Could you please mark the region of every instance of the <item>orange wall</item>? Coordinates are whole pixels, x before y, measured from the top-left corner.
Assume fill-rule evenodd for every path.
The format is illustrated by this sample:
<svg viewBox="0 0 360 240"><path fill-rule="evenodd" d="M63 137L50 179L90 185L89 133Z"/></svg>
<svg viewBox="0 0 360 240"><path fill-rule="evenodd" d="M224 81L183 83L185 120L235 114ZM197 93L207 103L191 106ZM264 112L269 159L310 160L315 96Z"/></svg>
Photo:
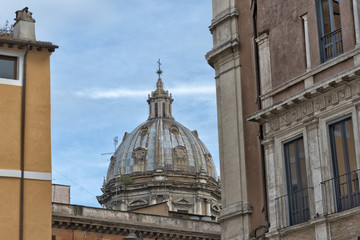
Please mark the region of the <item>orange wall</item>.
<svg viewBox="0 0 360 240"><path fill-rule="evenodd" d="M51 53L46 50L38 51L34 48L28 52L27 61L27 72L26 79L27 83L25 135L25 171L47 173L51 173L51 146L50 123L50 57ZM20 165L21 157L21 112L22 86L14 86L0 83L0 170L17 170L18 174L21 169ZM24 184L24 221L23 232L24 240L47 240L51 239L51 218L52 214L51 205L51 180L37 180L25 179ZM0 176L0 239L19 239L20 205L20 177L4 177ZM24 51L24 49L19 50L17 46L9 48L5 45L2 49L13 51Z"/></svg>

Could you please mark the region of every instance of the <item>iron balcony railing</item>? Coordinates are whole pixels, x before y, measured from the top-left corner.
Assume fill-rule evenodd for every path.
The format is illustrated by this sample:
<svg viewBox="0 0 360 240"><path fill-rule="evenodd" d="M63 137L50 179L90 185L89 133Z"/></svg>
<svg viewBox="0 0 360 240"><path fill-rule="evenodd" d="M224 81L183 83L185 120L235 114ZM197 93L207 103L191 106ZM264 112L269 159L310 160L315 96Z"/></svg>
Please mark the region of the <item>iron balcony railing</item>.
<svg viewBox="0 0 360 240"><path fill-rule="evenodd" d="M328 60L340 55L343 53L343 49L342 32L341 28L339 29L334 31L326 35L321 38L322 52L323 62L328 61Z"/></svg>
<svg viewBox="0 0 360 240"><path fill-rule="evenodd" d="M329 214L343 211L355 207L360 206L360 184L359 186L360 169L341 175L328 180L321 183L322 189L323 198L324 206L324 214Z"/></svg>
<svg viewBox="0 0 360 240"><path fill-rule="evenodd" d="M285 195L279 197L275 199L276 214L277 228L279 229L287 227L293 225L305 222L310 220L310 199L312 199L313 193L313 187L309 187L304 189Z"/></svg>

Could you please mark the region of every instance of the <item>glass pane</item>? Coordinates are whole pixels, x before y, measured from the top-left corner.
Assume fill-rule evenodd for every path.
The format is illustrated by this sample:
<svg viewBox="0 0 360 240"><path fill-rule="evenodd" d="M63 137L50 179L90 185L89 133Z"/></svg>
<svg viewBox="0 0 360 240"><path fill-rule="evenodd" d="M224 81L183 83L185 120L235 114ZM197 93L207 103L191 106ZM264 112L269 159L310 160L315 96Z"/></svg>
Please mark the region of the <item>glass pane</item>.
<svg viewBox="0 0 360 240"><path fill-rule="evenodd" d="M297 172L296 163L295 146L295 142L293 142L288 144L289 158L290 175L291 187L291 191L294 192L298 190Z"/></svg>
<svg viewBox="0 0 360 240"><path fill-rule="evenodd" d="M349 167L350 172L357 170L356 161L355 149L353 132L352 121L353 120L349 119L345 122L346 135L347 147L348 147Z"/></svg>
<svg viewBox="0 0 360 240"><path fill-rule="evenodd" d="M301 187L302 189L307 188L307 183L306 178L307 180L306 172L305 155L303 139L302 138L298 140L298 152L299 156L298 157L299 161L299 165L301 174L301 181L302 185Z"/></svg>
<svg viewBox="0 0 360 240"><path fill-rule="evenodd" d="M334 25L335 29L332 30L334 31L338 29L341 28L340 21L340 12L339 1L337 0L332 0L333 2L333 9Z"/></svg>
<svg viewBox="0 0 360 240"><path fill-rule="evenodd" d="M16 58L12 57L2 56L0 56L0 78L12 79L16 79Z"/></svg>
<svg viewBox="0 0 360 240"><path fill-rule="evenodd" d="M329 12L329 0L322 0L322 11L323 19L324 31L324 35L326 35L332 32L331 29L331 24Z"/></svg>
<svg viewBox="0 0 360 240"><path fill-rule="evenodd" d="M338 175L340 176L346 173L345 161L344 156L344 148L342 138L341 121L340 123L334 124L333 127L333 133L335 146L337 166L338 170Z"/></svg>

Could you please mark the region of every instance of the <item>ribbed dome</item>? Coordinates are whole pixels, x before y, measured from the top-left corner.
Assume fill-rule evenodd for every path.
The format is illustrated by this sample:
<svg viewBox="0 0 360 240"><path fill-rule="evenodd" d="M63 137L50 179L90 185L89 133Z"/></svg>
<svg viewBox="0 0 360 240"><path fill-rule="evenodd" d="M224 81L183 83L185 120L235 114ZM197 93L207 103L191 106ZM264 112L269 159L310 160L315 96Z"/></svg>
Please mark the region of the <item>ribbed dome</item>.
<svg viewBox="0 0 360 240"><path fill-rule="evenodd" d="M155 204L166 202L169 211L174 211L205 216L218 217L221 209L221 199L220 184L217 180L217 175L214 163L210 153L198 137L197 131L192 131L175 121L172 115L172 105L173 99L171 94L165 90L161 77L160 61L158 61L159 67L157 72L159 76L155 90L150 93L147 100L149 107L149 118L130 133L125 133L122 142L115 152L111 159L106 178L101 189L103 194L97 197L100 204L106 208L126 211L151 206Z"/></svg>
<svg viewBox="0 0 360 240"><path fill-rule="evenodd" d="M171 118L151 118L137 127L136 129L129 134L126 133L122 142L114 155L115 159L113 159L109 167L107 175L107 182L119 174L128 174L136 172L141 172L152 171L161 168L168 170L178 170L186 172L199 172L203 169L207 175L216 178L217 174L211 155L205 146L200 140L196 131L191 131Z"/></svg>

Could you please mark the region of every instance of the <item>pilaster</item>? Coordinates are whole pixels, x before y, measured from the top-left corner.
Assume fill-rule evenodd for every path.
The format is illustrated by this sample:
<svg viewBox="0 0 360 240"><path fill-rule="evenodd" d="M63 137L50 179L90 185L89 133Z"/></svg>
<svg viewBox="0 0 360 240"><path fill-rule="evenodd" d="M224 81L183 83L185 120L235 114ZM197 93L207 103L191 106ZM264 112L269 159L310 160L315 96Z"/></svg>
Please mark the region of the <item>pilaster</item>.
<svg viewBox="0 0 360 240"><path fill-rule="evenodd" d="M323 181L321 168L320 151L319 127L319 123L317 118L316 118L306 126L307 141L308 149L308 154L310 166L311 172L312 176L312 185L314 188L313 192L314 194L314 215L317 214L322 215L324 214L322 194L321 186L321 182Z"/></svg>
<svg viewBox="0 0 360 240"><path fill-rule="evenodd" d="M245 154L244 121L242 94L242 88L241 65L238 26L238 8L235 0L213 0L213 18L210 30L213 36L213 49L206 54L206 58L211 66L215 69L216 77L218 120L220 159L220 163L222 195L222 208L220 220L222 229L222 239L230 240L235 239L248 239L251 229L250 222L251 206L248 200Z"/></svg>
<svg viewBox="0 0 360 240"><path fill-rule="evenodd" d="M270 47L269 38L269 34L265 33L256 39L257 44L258 42L259 54L260 76L261 81L260 86L261 84L261 93L262 95L268 93L272 88L271 66ZM268 107L272 105L272 97L268 97L270 98L262 99L262 104L264 108Z"/></svg>

